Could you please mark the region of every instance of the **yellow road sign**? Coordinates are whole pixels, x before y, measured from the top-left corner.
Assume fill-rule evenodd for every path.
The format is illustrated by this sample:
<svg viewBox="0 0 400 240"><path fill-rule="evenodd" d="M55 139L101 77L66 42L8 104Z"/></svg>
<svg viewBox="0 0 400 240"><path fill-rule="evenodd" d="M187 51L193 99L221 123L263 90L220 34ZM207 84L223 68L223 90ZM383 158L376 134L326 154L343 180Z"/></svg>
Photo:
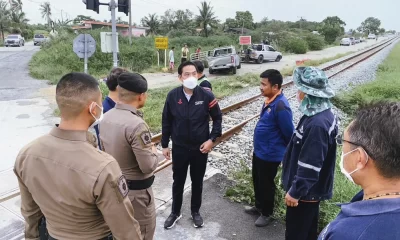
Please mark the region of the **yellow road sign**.
<svg viewBox="0 0 400 240"><path fill-rule="evenodd" d="M168 49L168 37L159 37L155 38L155 47L158 49Z"/></svg>

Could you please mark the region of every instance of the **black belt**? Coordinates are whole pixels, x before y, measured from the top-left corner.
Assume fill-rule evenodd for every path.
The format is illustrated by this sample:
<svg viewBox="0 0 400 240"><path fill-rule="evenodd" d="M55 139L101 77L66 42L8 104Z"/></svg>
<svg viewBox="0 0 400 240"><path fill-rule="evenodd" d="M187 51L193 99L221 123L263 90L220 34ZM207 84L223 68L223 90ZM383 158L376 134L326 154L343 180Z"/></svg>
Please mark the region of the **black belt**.
<svg viewBox="0 0 400 240"><path fill-rule="evenodd" d="M113 236L111 233L110 235L101 239L98 240L113 240ZM49 235L48 240L58 240L54 238Z"/></svg>
<svg viewBox="0 0 400 240"><path fill-rule="evenodd" d="M143 190L151 187L154 181L155 177L154 175L146 179L142 180L127 180L127 184L129 189L132 190Z"/></svg>

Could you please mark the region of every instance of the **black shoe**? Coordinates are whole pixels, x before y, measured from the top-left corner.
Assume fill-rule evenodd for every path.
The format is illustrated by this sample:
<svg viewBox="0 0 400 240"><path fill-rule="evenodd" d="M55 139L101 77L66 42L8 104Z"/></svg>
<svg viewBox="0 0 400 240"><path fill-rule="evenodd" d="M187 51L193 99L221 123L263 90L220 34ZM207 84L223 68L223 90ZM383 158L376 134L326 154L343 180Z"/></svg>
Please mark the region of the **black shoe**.
<svg viewBox="0 0 400 240"><path fill-rule="evenodd" d="M182 218L182 215L177 215L173 213L171 213L167 219L164 224L164 227L165 229L169 229L173 228L177 221Z"/></svg>
<svg viewBox="0 0 400 240"><path fill-rule="evenodd" d="M195 228L199 228L204 226L204 222L202 217L201 217L200 213L196 212L198 213L192 213L192 217L194 225Z"/></svg>
<svg viewBox="0 0 400 240"><path fill-rule="evenodd" d="M257 208L253 206L254 207L245 206L245 213L252 215L256 215L260 216L261 214L261 213L260 209Z"/></svg>

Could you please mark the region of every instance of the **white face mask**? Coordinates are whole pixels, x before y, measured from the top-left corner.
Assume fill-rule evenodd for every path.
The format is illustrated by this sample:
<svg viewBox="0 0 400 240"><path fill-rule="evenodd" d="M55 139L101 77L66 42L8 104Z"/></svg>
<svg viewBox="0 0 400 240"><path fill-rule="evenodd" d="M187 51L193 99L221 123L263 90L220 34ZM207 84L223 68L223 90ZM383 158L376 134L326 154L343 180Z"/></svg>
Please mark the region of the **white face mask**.
<svg viewBox="0 0 400 240"><path fill-rule="evenodd" d="M353 171L349 173L345 170L344 165L344 157L349 154L359 149L355 149L345 154L342 152L340 164L340 168L342 173L346 176L346 178L354 184L355 184L354 180L351 175L359 170L358 168ZM367 159L366 163L367 163L369 159L368 155L367 154Z"/></svg>
<svg viewBox="0 0 400 240"><path fill-rule="evenodd" d="M183 86L189 89L193 89L197 86L197 82L198 80L194 77L193 76L188 78L184 80L183 81Z"/></svg>
<svg viewBox="0 0 400 240"><path fill-rule="evenodd" d="M99 106L96 102L93 102L90 108L91 110L94 103L96 106L97 107L101 110L101 113L99 118L96 118L96 117L91 111L90 109L90 113L95 120L95 121L89 128L93 127L99 124L103 118L104 114L103 116L103 108Z"/></svg>

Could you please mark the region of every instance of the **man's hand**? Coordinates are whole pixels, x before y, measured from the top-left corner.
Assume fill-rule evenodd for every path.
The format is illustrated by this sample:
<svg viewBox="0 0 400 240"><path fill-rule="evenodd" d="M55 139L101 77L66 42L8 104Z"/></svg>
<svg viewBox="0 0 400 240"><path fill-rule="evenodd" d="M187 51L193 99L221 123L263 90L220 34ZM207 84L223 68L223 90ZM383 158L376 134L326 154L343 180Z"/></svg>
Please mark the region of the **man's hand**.
<svg viewBox="0 0 400 240"><path fill-rule="evenodd" d="M210 152L212 147L213 147L213 143L212 140L209 140L207 141L200 146L200 151L204 154L206 154Z"/></svg>
<svg viewBox="0 0 400 240"><path fill-rule="evenodd" d="M297 199L295 199L288 194L290 193L287 193L285 197L285 202L288 207L297 207L298 205L299 200Z"/></svg>
<svg viewBox="0 0 400 240"><path fill-rule="evenodd" d="M170 160L171 158L171 153L169 148L163 148L162 152L164 156L167 160Z"/></svg>

